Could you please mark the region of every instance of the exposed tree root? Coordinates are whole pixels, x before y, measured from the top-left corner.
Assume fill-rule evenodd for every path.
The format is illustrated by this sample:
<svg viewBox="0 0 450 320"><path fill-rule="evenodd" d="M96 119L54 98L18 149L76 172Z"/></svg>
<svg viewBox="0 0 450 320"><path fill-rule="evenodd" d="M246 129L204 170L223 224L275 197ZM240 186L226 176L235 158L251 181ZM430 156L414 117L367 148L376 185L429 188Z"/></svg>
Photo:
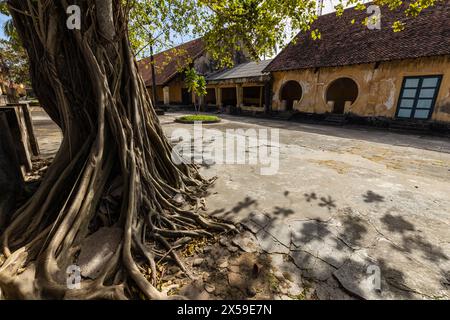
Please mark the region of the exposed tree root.
<svg viewBox="0 0 450 320"><path fill-rule="evenodd" d="M126 35L126 14L119 0L87 0L82 2L83 26L81 31L65 29L66 7L76 1L8 0L16 26L30 57L34 89L46 110L63 130L64 138L60 149L35 195L12 216L1 236L2 250L5 260L0 267L0 286L4 298L44 299L120 299L133 298L132 287L136 287L147 299L161 299L169 297L156 289L156 259L172 259L189 277L189 273L174 249L177 239L209 236L214 232L232 230L233 226L214 221L199 213L198 202L212 182L202 178L194 166L174 163L171 157L172 149L164 135L136 66ZM70 290L66 284L68 266L75 264L83 241L100 227L116 227L123 231L119 246L107 262L96 279L84 279L79 290ZM114 183L120 192L120 205L107 217L101 215L99 208ZM146 277L140 270L144 264L151 269L151 277ZM184 205L174 200L175 196L185 198Z"/></svg>

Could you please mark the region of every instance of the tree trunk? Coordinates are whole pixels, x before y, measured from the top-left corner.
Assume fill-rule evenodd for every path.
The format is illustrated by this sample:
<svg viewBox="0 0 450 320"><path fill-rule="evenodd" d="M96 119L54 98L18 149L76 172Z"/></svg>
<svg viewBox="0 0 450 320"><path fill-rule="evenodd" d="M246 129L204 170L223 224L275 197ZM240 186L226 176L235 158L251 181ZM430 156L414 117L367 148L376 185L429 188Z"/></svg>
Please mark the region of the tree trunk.
<svg viewBox="0 0 450 320"><path fill-rule="evenodd" d="M150 47L150 57L151 65L152 83L152 93L153 103L155 107L157 104L157 96L156 77L155 62L154 57L153 44L151 44Z"/></svg>
<svg viewBox="0 0 450 320"><path fill-rule="evenodd" d="M7 298L132 298L135 288L150 300L167 297L155 288L157 279L156 260L169 257L189 275L173 248L173 241L183 237L201 237L211 235L210 231L230 230L234 227L207 219L195 209L201 207L201 197L211 182L203 179L193 165L176 165L171 158L172 148L165 137L137 68L127 37L127 16L121 0L50 1L46 0L7 0L15 25L29 56L34 90L45 109L62 129L64 138L60 149L35 195L13 215L2 237L3 253L6 259L0 268L0 287ZM66 268L75 264L83 241L102 227L120 228L123 237L94 280L84 279L79 290L69 290L66 284ZM81 5L82 30L70 30L66 28L67 7L73 4ZM111 194L118 194L118 205L105 214L100 208L109 200ZM147 276L142 273L142 266L152 271ZM185 205L180 205L180 195L185 199Z"/></svg>

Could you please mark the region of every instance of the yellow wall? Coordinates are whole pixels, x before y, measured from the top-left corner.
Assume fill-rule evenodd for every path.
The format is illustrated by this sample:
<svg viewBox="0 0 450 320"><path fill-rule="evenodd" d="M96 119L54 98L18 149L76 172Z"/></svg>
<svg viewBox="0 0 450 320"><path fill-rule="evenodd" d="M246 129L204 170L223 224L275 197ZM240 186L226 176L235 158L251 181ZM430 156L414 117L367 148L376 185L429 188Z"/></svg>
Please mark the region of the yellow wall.
<svg viewBox="0 0 450 320"><path fill-rule="evenodd" d="M185 86L184 82L183 82L179 80L173 80L168 84L169 90L170 103L173 104L181 103L182 101L182 88L186 87Z"/></svg>
<svg viewBox="0 0 450 320"><path fill-rule="evenodd" d="M163 87L161 86L156 86L156 91L157 99L156 99L158 103L162 102L164 100ZM147 88L148 92L151 98L153 96L152 87L150 86L148 87Z"/></svg>
<svg viewBox="0 0 450 320"><path fill-rule="evenodd" d="M377 69L374 64L369 64L328 68L321 68L317 70L309 69L273 73L273 93L272 110L283 110L283 105L280 99L280 90L285 82L295 80L301 84L303 92L302 100L294 104L294 109L303 112L323 113L332 111L332 107L326 103L326 88L335 80L342 77L348 77L354 80L358 85L359 93L357 100L350 106L346 107L345 113L352 113L362 116L376 116L395 117L398 100L404 76L444 75L442 81L431 120L444 121L450 121L450 56L424 58L380 63Z"/></svg>
<svg viewBox="0 0 450 320"><path fill-rule="evenodd" d="M176 81L172 81L174 82L170 82L167 86L169 87L169 92L170 104L177 104L182 102L182 90L185 86L181 83ZM164 86L157 86L157 100L160 104L164 102ZM149 86L147 89L150 95L151 97L152 95L152 88Z"/></svg>

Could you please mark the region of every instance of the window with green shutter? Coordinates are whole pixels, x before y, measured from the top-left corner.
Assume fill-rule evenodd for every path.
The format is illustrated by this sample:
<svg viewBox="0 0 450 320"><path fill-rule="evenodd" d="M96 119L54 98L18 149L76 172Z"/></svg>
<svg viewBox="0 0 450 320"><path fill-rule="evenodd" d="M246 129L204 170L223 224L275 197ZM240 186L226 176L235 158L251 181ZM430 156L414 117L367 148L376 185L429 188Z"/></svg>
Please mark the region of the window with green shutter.
<svg viewBox="0 0 450 320"><path fill-rule="evenodd" d="M434 107L442 78L442 75L430 76L405 77L403 83L399 99L396 116L397 118L426 120L430 118L433 112Z"/></svg>

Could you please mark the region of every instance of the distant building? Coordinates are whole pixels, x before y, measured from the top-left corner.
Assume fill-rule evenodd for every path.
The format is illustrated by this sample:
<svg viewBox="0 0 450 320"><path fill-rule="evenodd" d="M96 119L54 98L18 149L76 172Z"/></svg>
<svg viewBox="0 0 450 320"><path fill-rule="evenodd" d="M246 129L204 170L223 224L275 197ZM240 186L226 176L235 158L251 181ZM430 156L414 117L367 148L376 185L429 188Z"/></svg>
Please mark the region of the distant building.
<svg viewBox="0 0 450 320"><path fill-rule="evenodd" d="M272 75L273 83L272 110L322 114L326 113L341 114L351 114L362 117L381 117L397 119L450 122L450 1L445 1L432 8L426 9L417 18L406 18L403 11L391 11L386 8L381 8L381 29L371 30L361 23L369 16L365 11L346 10L341 18L334 13L322 16L312 25L311 30L318 29L321 33L321 40L313 40L309 34L300 33L264 70ZM391 27L393 22L399 20L404 22L407 28L400 32L394 33Z"/></svg>
<svg viewBox="0 0 450 320"><path fill-rule="evenodd" d="M207 77L207 95L204 99L204 103L208 106L214 106L219 109L228 109L228 113L234 110L238 111L263 112L269 109L271 94L270 74L263 71L272 60L266 60L258 62L249 62L237 65L233 68L212 74Z"/></svg>
<svg viewBox="0 0 450 320"><path fill-rule="evenodd" d="M199 74L207 76L217 70L217 65L206 51L206 47L203 40L199 38L154 55L157 92L156 100L158 105L192 105L194 96L187 90L184 80L184 72L187 67L194 67ZM152 92L152 81L151 62L150 58L139 60L138 64L139 70L150 93ZM245 54L239 52L235 54L235 63L241 63L249 60Z"/></svg>

